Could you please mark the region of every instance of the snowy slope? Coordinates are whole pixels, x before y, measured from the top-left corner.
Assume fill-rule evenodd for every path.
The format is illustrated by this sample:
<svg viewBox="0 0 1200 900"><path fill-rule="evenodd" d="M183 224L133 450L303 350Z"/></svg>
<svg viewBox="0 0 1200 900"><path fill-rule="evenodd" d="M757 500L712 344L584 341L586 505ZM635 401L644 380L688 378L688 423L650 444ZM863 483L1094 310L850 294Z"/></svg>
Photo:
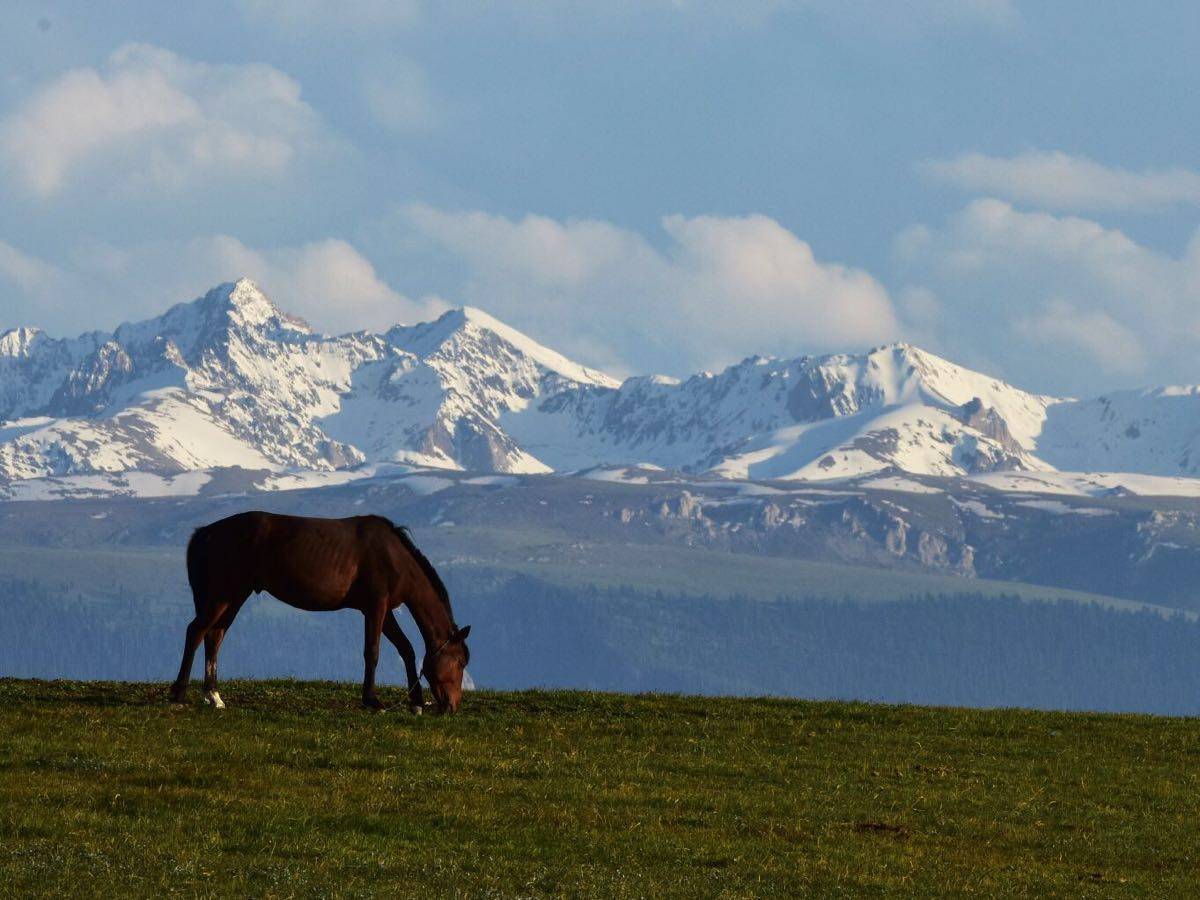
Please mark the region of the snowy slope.
<svg viewBox="0 0 1200 900"><path fill-rule="evenodd" d="M861 353L779 360L754 356L715 374L705 373L681 381L657 375L618 380L570 360L475 308L451 310L433 322L337 336L323 336L278 308L253 283L242 279L145 321L61 341L29 327L0 334L0 482L45 479L88 487L97 474L119 475L125 493L142 484L170 493L180 473L241 469L275 472L255 483L277 487L314 483L394 465L530 474L632 465L739 479L851 479L897 470L918 475L987 478L999 485L1042 481L1052 487L1100 484L1087 476L1050 478L1050 473L1126 473L1158 477L1152 486L1188 494L1178 479L1200 474L1200 388L1166 388L1077 401L1032 394L904 343ZM1108 478L1112 486L1136 483Z"/></svg>
<svg viewBox="0 0 1200 900"><path fill-rule="evenodd" d="M1045 468L1028 450L1052 399L1029 394L902 343L861 354L780 360L752 357L718 374L697 375L683 382L657 377L628 379L617 391L584 390L551 398L537 409L503 418L504 429L555 469L577 468L596 463L643 463L741 478L847 477L892 467L925 474L946 475L1003 468Z"/></svg>
<svg viewBox="0 0 1200 900"><path fill-rule="evenodd" d="M1112 393L1092 400L1061 403L1050 408L1043 432L1036 441L1036 453L1057 469L1077 471L1122 471L1164 476L1195 476L1200 474L1200 387L1188 386Z"/></svg>
<svg viewBox="0 0 1200 900"><path fill-rule="evenodd" d="M32 329L16 329L0 336L0 477L10 479L135 470L162 474L234 466L254 469L335 470L383 459L427 465L531 472L548 470L495 426L504 411L523 408L544 394L588 386L615 388L613 379L573 363L476 310L455 310L432 323L378 334L360 333L331 337L313 333L305 323L279 310L250 280L220 286L195 301L175 306L160 317L67 341L53 340Z"/></svg>

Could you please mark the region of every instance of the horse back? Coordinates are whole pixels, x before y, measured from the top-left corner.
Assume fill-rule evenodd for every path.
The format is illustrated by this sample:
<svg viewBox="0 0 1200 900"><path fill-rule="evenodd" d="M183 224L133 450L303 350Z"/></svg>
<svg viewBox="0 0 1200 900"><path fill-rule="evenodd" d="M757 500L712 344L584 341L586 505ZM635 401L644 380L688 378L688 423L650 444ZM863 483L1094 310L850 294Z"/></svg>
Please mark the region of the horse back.
<svg viewBox="0 0 1200 900"><path fill-rule="evenodd" d="M239 602L252 592L267 591L285 603L302 609L321 610L363 606L395 591L404 573L391 523L379 517L366 516L338 519L292 516L258 511L237 514L197 529L188 548L188 575L196 595L203 591L230 597L224 602Z"/></svg>

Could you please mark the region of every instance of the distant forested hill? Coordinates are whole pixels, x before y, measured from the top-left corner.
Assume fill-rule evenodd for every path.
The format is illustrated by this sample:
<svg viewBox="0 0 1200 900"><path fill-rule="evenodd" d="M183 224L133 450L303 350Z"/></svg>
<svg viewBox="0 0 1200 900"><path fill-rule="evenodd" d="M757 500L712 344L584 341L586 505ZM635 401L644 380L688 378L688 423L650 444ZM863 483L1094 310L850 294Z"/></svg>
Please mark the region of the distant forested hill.
<svg viewBox="0 0 1200 900"><path fill-rule="evenodd" d="M529 577L477 571L451 575L458 621L472 624L472 673L478 685L497 688L553 687L858 699L929 704L1111 710L1193 714L1200 710L1200 624L1183 617L1109 609L1087 603L1048 603L970 593L914 596L885 604L797 597L768 600L636 591L630 588L562 587ZM53 584L23 580L0 580L0 603L6 612L0 632L0 675L48 678L169 680L176 668L191 601L118 592L84 597ZM222 677L359 678L361 661L361 617L356 613L301 614L265 597L251 600L227 637L221 660ZM381 672L391 682L402 682L402 669L391 650L385 652ZM405 617L407 631L420 646L415 630Z"/></svg>

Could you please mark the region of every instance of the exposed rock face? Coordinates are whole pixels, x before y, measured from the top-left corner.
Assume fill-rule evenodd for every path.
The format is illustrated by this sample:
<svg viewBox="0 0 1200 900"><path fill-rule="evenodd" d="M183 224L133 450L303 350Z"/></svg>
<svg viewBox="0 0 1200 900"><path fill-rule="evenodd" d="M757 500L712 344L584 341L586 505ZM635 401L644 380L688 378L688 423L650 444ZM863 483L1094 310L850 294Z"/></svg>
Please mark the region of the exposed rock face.
<svg viewBox="0 0 1200 900"><path fill-rule="evenodd" d="M134 363L125 349L110 339L73 369L51 399L49 409L59 415L85 415L97 412L110 400L113 388L130 378L134 370Z"/></svg>
<svg viewBox="0 0 1200 900"><path fill-rule="evenodd" d="M787 410L796 422L810 422L854 413L858 407L858 398L846 392L845 385L840 383L834 374L819 368L801 369L787 398Z"/></svg>
<svg viewBox="0 0 1200 900"><path fill-rule="evenodd" d="M957 520L948 528L913 514L882 496L855 496L814 504L811 500L765 501L754 503L713 503L684 489L640 507L623 506L614 514L621 525L652 525L669 534L686 533L692 541L749 552L813 555L855 562L900 563L941 573L975 576L973 548L967 544L965 531Z"/></svg>
<svg viewBox="0 0 1200 900"><path fill-rule="evenodd" d="M976 434L963 438L956 449L958 458L966 471L972 474L985 472L1028 469L1036 466L1030 455L1012 435L1006 422L995 409L985 406L980 398L976 397L956 409L954 416Z"/></svg>
<svg viewBox="0 0 1200 900"><path fill-rule="evenodd" d="M964 424L997 443L1006 451L1016 456L1023 454L1024 449L1011 434L1005 421L993 408L985 407L981 398L976 397L959 408L958 417Z"/></svg>

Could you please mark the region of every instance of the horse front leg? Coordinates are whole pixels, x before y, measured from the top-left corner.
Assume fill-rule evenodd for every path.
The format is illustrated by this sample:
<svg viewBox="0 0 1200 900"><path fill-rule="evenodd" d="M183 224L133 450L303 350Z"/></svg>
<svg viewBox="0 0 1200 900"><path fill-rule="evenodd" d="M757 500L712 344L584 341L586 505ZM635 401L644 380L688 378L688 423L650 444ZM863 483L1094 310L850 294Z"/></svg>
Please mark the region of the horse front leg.
<svg viewBox="0 0 1200 900"><path fill-rule="evenodd" d="M396 649L404 662L408 684L410 711L415 714L423 714L424 701L419 672L417 668L414 648L401 629L393 611L388 610L383 625L384 634Z"/></svg>
<svg viewBox="0 0 1200 900"><path fill-rule="evenodd" d="M376 692L375 677L379 654L380 640L386 613L388 608L385 603L364 610L364 677L362 689L362 702L364 706L371 709L380 710L384 708Z"/></svg>

